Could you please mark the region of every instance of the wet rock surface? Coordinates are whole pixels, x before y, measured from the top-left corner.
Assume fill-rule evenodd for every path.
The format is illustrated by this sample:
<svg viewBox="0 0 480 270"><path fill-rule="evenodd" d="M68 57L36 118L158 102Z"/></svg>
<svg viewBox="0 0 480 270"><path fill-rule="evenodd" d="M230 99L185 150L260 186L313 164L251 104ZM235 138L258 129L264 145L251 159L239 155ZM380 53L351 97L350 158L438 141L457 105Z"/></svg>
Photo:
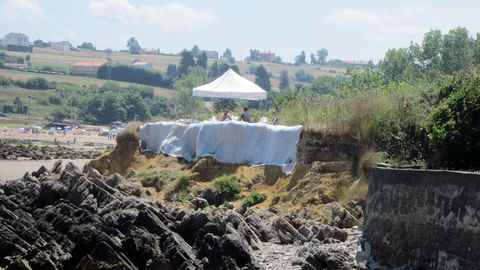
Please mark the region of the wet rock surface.
<svg viewBox="0 0 480 270"><path fill-rule="evenodd" d="M360 234L357 226L347 229L317 224L310 219L308 213L280 216L275 209L230 209L223 207L183 208L152 201L145 196L142 190L131 186L121 175L115 174L106 178L93 169L83 172L69 162L64 168L59 162L51 170L43 167L31 174L27 174L21 179L8 181L0 187L0 266L9 269L306 269L363 269L367 262L358 260Z"/></svg>
<svg viewBox="0 0 480 270"><path fill-rule="evenodd" d="M65 159L93 159L98 157L103 153L99 151L88 150L90 151L77 150L59 145L46 146L48 145L39 146L26 141L6 140L0 140L0 160L16 160L20 159L33 160Z"/></svg>

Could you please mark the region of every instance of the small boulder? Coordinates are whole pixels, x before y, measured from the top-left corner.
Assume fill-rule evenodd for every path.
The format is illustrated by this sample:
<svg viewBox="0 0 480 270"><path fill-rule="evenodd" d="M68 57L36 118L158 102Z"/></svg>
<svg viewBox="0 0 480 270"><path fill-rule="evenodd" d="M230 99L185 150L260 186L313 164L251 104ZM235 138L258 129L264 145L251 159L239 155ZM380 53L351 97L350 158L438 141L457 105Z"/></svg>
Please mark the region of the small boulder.
<svg viewBox="0 0 480 270"><path fill-rule="evenodd" d="M191 202L195 209L203 209L209 206L209 204L207 200L203 198L197 197L198 198L194 198Z"/></svg>

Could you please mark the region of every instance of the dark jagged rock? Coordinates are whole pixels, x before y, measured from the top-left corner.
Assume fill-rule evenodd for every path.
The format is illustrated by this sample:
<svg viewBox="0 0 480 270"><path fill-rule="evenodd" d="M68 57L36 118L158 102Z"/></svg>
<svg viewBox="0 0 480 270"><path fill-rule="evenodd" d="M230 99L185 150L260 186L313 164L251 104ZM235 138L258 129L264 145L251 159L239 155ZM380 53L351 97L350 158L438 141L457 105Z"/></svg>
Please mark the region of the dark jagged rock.
<svg viewBox="0 0 480 270"><path fill-rule="evenodd" d="M0 143L0 159L7 160L16 160L19 158L24 158L33 160L56 159L93 159L99 157L102 153L99 151L82 151L58 145L54 146L41 146L35 145L30 142L21 141L13 140L2 140ZM34 175L37 177L39 175Z"/></svg>
<svg viewBox="0 0 480 270"><path fill-rule="evenodd" d="M82 270L99 269L202 269L206 270L221 269L262 269L252 254L262 249L265 242L299 245L313 240L318 246L321 240L340 241L343 237L342 230L311 226L309 216L304 213L283 217L272 211L247 208L241 210L223 207L209 207L199 210L166 205L146 199L141 191L131 185L121 176L115 174L106 178L93 169L83 172L71 163L66 164L64 170L59 161L50 172L45 168L41 168L31 175L26 173L22 179L12 180L0 185L0 267L11 269L78 269ZM343 266L335 261L337 257L343 259L342 253L309 249L309 265L321 265L318 261L325 262L328 267ZM205 190L207 198L211 192ZM206 198L199 200L205 204ZM215 191L212 200L216 200Z"/></svg>
<svg viewBox="0 0 480 270"><path fill-rule="evenodd" d="M351 228L360 224L359 220L351 213L355 210L348 211L348 210L337 203L336 202L332 209L332 220L330 224L330 225L341 228ZM359 212L358 215L362 215Z"/></svg>
<svg viewBox="0 0 480 270"><path fill-rule="evenodd" d="M331 226L327 225L320 225L316 226L316 225L312 227L312 232L316 239L320 241L322 241L326 239L336 239L342 242L346 240L348 236L348 232L344 230Z"/></svg>

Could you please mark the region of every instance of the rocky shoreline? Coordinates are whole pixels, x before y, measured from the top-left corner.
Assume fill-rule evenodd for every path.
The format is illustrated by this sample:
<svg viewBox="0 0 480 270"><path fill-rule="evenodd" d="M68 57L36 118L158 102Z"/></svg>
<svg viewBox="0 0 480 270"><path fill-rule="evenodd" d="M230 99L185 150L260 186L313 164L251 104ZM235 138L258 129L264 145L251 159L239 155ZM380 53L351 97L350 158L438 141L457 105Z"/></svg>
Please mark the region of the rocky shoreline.
<svg viewBox="0 0 480 270"><path fill-rule="evenodd" d="M9 181L0 186L0 266L9 269L233 269L367 269L368 255L360 250L359 241L361 234L358 226L362 224L362 201L352 201L345 209L336 203L332 207L333 222L329 225L319 224L310 219L308 213L280 215L275 208L267 209L220 207L197 208L180 207L150 200L141 189L131 186L122 176L115 174L106 178L93 169L83 172L71 163L66 164L64 169L59 161L50 171L44 167L19 179Z"/></svg>
<svg viewBox="0 0 480 270"><path fill-rule="evenodd" d="M101 151L91 150L79 150L59 145L50 146L46 145L41 145L43 146L33 144L29 141L7 140L0 140L0 160L16 160L20 159L33 160L67 159L93 159L99 157L102 153Z"/></svg>

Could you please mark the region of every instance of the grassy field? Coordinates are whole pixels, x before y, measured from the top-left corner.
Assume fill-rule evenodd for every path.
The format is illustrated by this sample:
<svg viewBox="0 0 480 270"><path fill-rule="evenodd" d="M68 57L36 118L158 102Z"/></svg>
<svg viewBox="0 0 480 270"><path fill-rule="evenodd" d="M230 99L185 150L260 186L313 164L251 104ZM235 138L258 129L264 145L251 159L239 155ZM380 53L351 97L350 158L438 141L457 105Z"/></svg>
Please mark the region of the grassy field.
<svg viewBox="0 0 480 270"><path fill-rule="evenodd" d="M47 49L40 49L34 48L34 52L30 53L2 51L9 55L24 57L28 54L30 54L33 67L51 66L58 70L69 70L74 63L78 61L92 61L107 62L108 53L103 52L92 52L88 51L74 52L67 52L64 56L63 52L54 51ZM238 61L234 63L239 66L241 73L251 80L255 77L249 73L250 67L255 66L264 65L269 73L273 76L271 79L273 88L277 90L278 86L280 73L285 68L288 72L293 84L295 83L294 78L295 72L302 69L313 76L326 75L334 76L338 75L342 75L347 71L344 69L326 66L310 65L294 66L296 65L286 63L282 64L255 62ZM155 70L166 72L168 64L179 64L180 60L180 56L166 55L149 55L145 54L139 55L134 55L124 52L113 52L110 56L114 63L127 65L137 61L144 61L151 62ZM213 64L215 61L210 60L208 64Z"/></svg>
<svg viewBox="0 0 480 270"><path fill-rule="evenodd" d="M100 86L109 81L95 78L83 77L74 76L58 75L45 74L26 72L11 70L0 69L0 75L5 77L17 80L26 80L30 78L37 77L41 77L47 79L48 81L52 81L60 83L69 83L81 85L95 85ZM171 96L175 93L173 90L159 87L153 87L157 96ZM115 82L123 86L136 85L132 83L122 82Z"/></svg>
<svg viewBox="0 0 480 270"><path fill-rule="evenodd" d="M54 106L44 106L40 105L38 101L54 91L55 90L29 90L14 86L7 87L0 87L0 105L9 105L13 104L15 97L20 97L23 104L29 107L29 114L10 114L10 117L6 118L0 118L0 123L1 127L16 127L26 121L40 125L44 124L48 121L45 118L54 110Z"/></svg>

